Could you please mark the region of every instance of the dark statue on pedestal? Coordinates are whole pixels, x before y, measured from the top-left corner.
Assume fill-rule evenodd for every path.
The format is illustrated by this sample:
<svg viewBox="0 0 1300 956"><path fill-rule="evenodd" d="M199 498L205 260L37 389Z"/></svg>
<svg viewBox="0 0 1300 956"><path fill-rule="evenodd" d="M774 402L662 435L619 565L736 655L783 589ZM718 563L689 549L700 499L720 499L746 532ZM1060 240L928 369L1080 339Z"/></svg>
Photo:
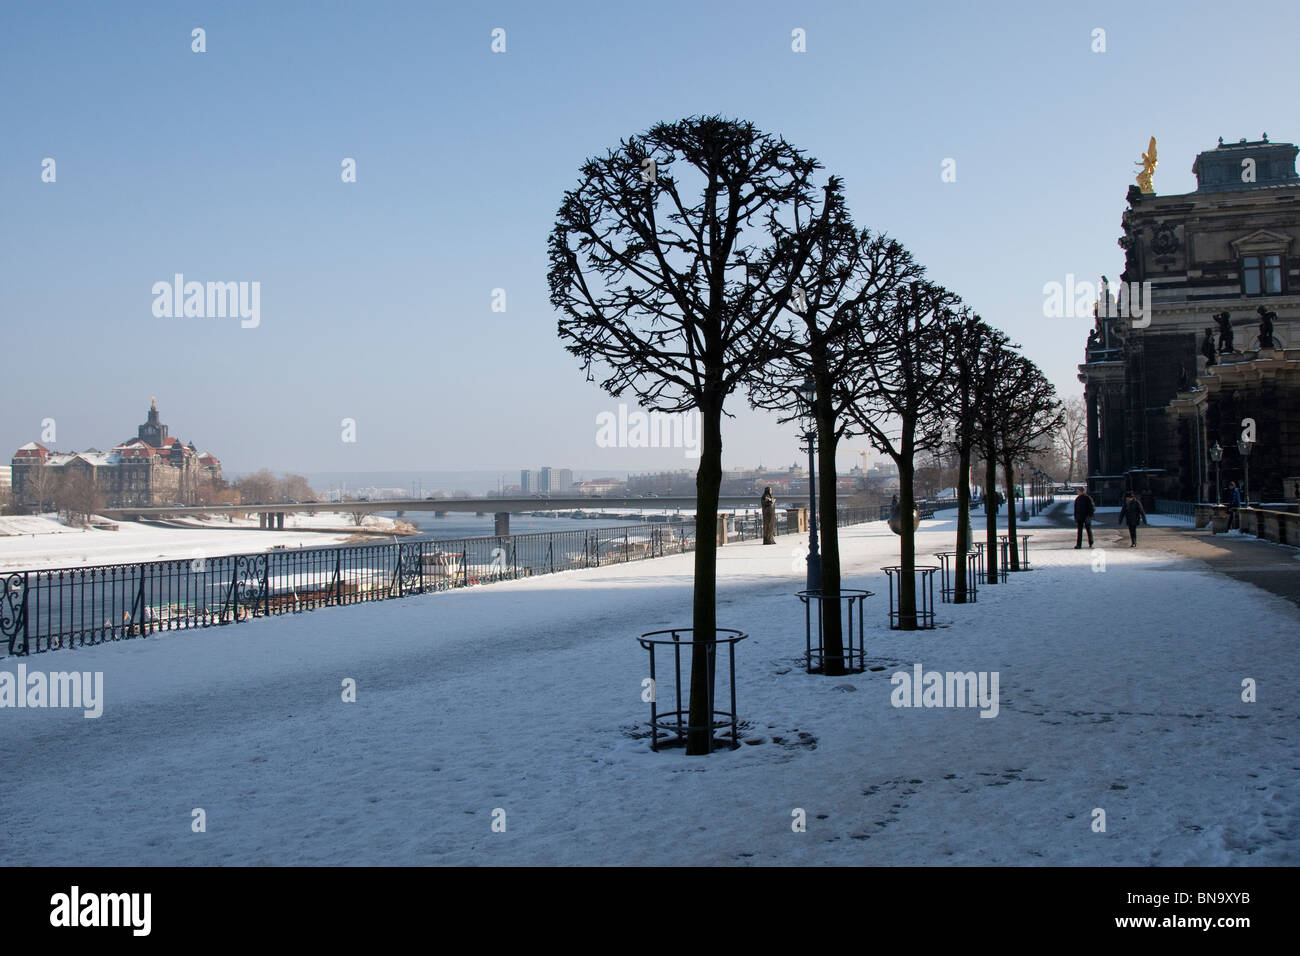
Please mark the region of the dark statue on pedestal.
<svg viewBox="0 0 1300 956"><path fill-rule="evenodd" d="M1208 327L1205 331L1205 336L1201 344L1201 354L1206 358L1207 364L1207 368L1217 364L1215 347L1213 339L1213 329Z"/></svg>
<svg viewBox="0 0 1300 956"><path fill-rule="evenodd" d="M1258 306L1257 311L1260 317L1259 332L1259 350L1276 348L1274 340L1274 321L1277 317L1275 312L1266 310L1264 306Z"/></svg>
<svg viewBox="0 0 1300 956"><path fill-rule="evenodd" d="M1218 353L1234 352L1233 335L1230 313L1223 311L1212 316L1219 328Z"/></svg>

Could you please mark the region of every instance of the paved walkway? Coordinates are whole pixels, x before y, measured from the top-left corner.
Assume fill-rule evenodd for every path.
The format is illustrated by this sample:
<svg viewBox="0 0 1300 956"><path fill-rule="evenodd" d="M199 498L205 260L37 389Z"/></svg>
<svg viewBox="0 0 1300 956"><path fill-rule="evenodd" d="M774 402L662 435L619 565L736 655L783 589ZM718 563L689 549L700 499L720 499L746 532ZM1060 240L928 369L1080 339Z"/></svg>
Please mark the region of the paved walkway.
<svg viewBox="0 0 1300 956"><path fill-rule="evenodd" d="M1236 533L1216 535L1205 529L1195 530L1190 523L1183 527L1140 527L1138 533L1139 549L1156 548L1204 563L1212 570L1237 580L1252 584L1300 605L1300 550ZM1064 501L1043 513L1043 517L1057 527L1074 528L1071 501ZM1100 544L1107 530L1117 530L1106 522L1094 520L1094 534ZM1115 521L1112 513L1110 523Z"/></svg>

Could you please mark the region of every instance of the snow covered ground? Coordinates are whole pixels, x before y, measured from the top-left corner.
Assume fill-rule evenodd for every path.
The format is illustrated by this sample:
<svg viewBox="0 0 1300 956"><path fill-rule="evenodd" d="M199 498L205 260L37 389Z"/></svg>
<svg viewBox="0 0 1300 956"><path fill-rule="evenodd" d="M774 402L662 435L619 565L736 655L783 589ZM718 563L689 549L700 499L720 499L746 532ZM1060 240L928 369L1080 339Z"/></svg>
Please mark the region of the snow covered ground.
<svg viewBox="0 0 1300 956"><path fill-rule="evenodd" d="M189 519L196 527L169 527L116 520L117 530L79 529L60 524L53 515L0 517L0 571L30 569L58 568L143 561L183 559L263 551L279 545L289 548L324 546L344 542L358 531L342 514L297 514L287 515L285 531L259 530L257 518L243 518L228 522L222 517L205 522ZM373 515L365 518L365 529L384 530L396 525L391 519Z"/></svg>
<svg viewBox="0 0 1300 956"><path fill-rule="evenodd" d="M352 606L0 662L0 669L86 670L104 673L104 716L86 720L80 710L0 709L0 861L11 864L1297 864L1300 754L1296 671L1300 613L1294 605L1162 551L1119 547L1103 533L1095 550L1073 551L1073 529L1033 529L1031 571L980 591L977 605L939 605L939 630L889 632L882 566L897 562L896 538L879 522L840 530L848 586L870 587L867 651L878 671L834 679L802 673L801 542L731 543L719 552L719 624L750 632L737 651L744 747L704 757L649 750L641 691L648 664L637 633L690 622L691 554L368 605ZM988 720L973 708L898 708L891 705L892 673L925 670L999 672L998 714ZM921 526L919 554L951 548L952 520L932 520ZM1258 703L1242 702L1245 678L1257 681ZM194 808L206 813L206 833L191 832ZM346 678L356 680L356 702L341 700ZM1093 832L1096 809L1105 810L1106 832ZM806 812L806 833L792 829L798 809Z"/></svg>

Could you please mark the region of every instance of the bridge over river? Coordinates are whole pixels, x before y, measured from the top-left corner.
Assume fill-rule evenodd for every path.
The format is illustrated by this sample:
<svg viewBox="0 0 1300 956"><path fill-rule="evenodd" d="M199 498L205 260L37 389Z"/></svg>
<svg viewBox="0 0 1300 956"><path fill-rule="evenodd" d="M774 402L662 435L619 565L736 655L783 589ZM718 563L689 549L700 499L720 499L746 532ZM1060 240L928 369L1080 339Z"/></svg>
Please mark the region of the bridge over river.
<svg viewBox="0 0 1300 956"><path fill-rule="evenodd" d="M107 517L122 520L150 519L157 520L199 515L259 514L262 528L283 528L285 514L331 512L348 514L417 511L493 514L495 518L494 534L509 534L509 516L513 513L549 511L600 510L620 509L669 510L696 509L696 497L591 497L530 496L526 497L388 499L292 503L112 508L97 512ZM720 496L719 509L757 509L761 503L757 495L736 496ZM778 508L804 507L805 499L786 496L777 498Z"/></svg>

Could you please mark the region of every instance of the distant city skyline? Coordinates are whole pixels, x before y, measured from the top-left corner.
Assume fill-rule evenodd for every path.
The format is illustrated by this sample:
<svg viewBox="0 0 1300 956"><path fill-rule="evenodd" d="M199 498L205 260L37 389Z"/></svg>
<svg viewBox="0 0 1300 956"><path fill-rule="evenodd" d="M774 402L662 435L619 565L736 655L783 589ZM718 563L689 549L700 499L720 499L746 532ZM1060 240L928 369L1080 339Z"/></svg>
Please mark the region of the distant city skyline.
<svg viewBox="0 0 1300 956"><path fill-rule="evenodd" d="M1090 316L1045 317L1044 286L1120 276L1123 199L1151 135L1160 143L1154 190L1164 195L1194 190L1191 162L1220 138L1300 139L1291 99L1297 7L1274 1L1251 7L1260 30L1224 30L1221 6L1204 2L1047 9L1035 4L904 6L753 3L741 8L668 1L654 8L587 4L562 17L536 4L502 3L487 11L403 2L376 8L295 4L6 6L0 13L0 76L8 92L0 157L0 258L6 265L0 300L7 338L2 460L56 422L58 450L104 449L127 437L153 394L167 419L236 475L264 467L287 473L446 469L455 464L507 474L547 459L588 474L696 467L687 449L602 446L598 424L627 401L604 394L561 346L548 296L546 236L583 162L659 121L712 112L743 118L787 139L842 177L857 224L897 237L943 282L1039 363L1064 397L1076 395ZM802 459L795 431L732 394L722 436L725 465L780 467ZM1199 63L1251 64L1248 96L1238 84L1176 81ZM838 460L842 474L857 462L863 439L848 439ZM506 30L506 52L492 52L492 30ZM202 285L187 318L188 282ZM193 29L205 30L204 51L193 51Z"/></svg>

